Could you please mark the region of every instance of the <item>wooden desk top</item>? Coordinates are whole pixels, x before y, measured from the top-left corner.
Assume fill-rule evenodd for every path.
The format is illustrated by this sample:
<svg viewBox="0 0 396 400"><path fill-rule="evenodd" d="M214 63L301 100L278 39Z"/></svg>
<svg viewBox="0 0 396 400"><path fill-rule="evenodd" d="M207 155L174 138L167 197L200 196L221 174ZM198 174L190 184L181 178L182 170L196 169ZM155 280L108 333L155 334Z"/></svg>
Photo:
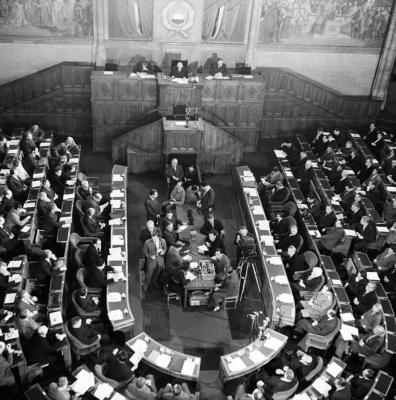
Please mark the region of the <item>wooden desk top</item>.
<svg viewBox="0 0 396 400"><path fill-rule="evenodd" d="M174 131L189 131L193 132L199 130L203 130L202 120L200 117L197 121L191 120L189 121L189 125L187 128L185 125L185 121L183 120L170 120L165 118L167 117L163 117L163 126L165 131L171 130Z"/></svg>
<svg viewBox="0 0 396 400"><path fill-rule="evenodd" d="M193 381L198 381L200 370L201 358L188 355L171 349L162 345L143 332L131 339L125 344L133 350L136 348L147 348L144 352L143 361L155 369L167 375L170 375L179 379ZM187 367L190 361L191 363L191 369Z"/></svg>

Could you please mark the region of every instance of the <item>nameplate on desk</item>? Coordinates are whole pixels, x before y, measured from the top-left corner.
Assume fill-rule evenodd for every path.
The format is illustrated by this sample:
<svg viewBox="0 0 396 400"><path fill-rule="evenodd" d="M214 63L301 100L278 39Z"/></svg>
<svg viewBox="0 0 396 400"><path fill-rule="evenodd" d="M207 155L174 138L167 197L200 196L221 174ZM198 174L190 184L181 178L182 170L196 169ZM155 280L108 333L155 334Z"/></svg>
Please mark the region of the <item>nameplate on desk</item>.
<svg viewBox="0 0 396 400"><path fill-rule="evenodd" d="M44 141L40 143L40 148L43 147L49 147L51 143L50 141Z"/></svg>
<svg viewBox="0 0 396 400"><path fill-rule="evenodd" d="M120 293L118 292L110 292L112 293L107 293L107 301L110 302L120 302L122 299L122 297Z"/></svg>
<svg viewBox="0 0 396 400"><path fill-rule="evenodd" d="M258 197L258 194L257 189L248 187L244 187L243 189L245 193L252 197Z"/></svg>
<svg viewBox="0 0 396 400"><path fill-rule="evenodd" d="M93 395L99 400L103 400L110 397L113 391L113 387L111 386L107 383L99 383L95 390Z"/></svg>
<svg viewBox="0 0 396 400"><path fill-rule="evenodd" d="M255 182L255 180L254 176L242 176L242 180L245 182Z"/></svg>
<svg viewBox="0 0 396 400"><path fill-rule="evenodd" d="M119 174L114 174L113 177L113 182L122 182L123 180L123 176Z"/></svg>
<svg viewBox="0 0 396 400"><path fill-rule="evenodd" d="M260 206L253 206L253 210L252 208L253 215L264 215L264 211L262 207Z"/></svg>
<svg viewBox="0 0 396 400"><path fill-rule="evenodd" d="M33 188L37 188L41 186L41 180L33 180L31 184L32 189Z"/></svg>
<svg viewBox="0 0 396 400"><path fill-rule="evenodd" d="M261 235L260 237L260 241L266 246L272 246L274 245L273 238L271 235Z"/></svg>
<svg viewBox="0 0 396 400"><path fill-rule="evenodd" d="M103 74L106 75L114 75L114 72L112 71L103 71Z"/></svg>
<svg viewBox="0 0 396 400"><path fill-rule="evenodd" d="M281 257L279 257L273 256L275 257L270 257L266 259L266 261L273 265L283 265L283 263Z"/></svg>
<svg viewBox="0 0 396 400"><path fill-rule="evenodd" d="M36 203L32 202L26 202L24 205L24 207L25 209L30 208L34 208L36 207Z"/></svg>
<svg viewBox="0 0 396 400"><path fill-rule="evenodd" d="M261 230L266 231L264 230L269 230L269 221L267 220L259 220L258 223L258 229Z"/></svg>

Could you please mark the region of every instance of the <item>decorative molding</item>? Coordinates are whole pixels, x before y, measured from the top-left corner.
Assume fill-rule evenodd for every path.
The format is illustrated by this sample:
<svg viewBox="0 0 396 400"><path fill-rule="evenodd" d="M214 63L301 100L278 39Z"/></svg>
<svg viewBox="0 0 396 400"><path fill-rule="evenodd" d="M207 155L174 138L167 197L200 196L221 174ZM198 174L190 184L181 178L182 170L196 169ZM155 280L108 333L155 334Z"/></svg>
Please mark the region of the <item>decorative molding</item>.
<svg viewBox="0 0 396 400"><path fill-rule="evenodd" d="M186 31L190 30L193 26L194 22L195 12L194 8L188 2L184 0L171 0L162 10L162 23L164 27L168 30L168 36L174 35L175 33L181 35L185 40L187 37Z"/></svg>

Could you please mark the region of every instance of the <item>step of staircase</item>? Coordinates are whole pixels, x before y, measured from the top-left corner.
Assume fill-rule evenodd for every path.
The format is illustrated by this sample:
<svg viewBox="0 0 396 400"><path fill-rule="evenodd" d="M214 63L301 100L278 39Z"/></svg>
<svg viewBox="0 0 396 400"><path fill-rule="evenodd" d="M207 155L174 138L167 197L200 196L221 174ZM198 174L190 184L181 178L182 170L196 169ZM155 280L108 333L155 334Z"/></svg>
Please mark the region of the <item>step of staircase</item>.
<svg viewBox="0 0 396 400"><path fill-rule="evenodd" d="M209 370L200 372L199 386L200 396L200 400L225 400L226 398L222 390L222 386L219 380L219 370Z"/></svg>

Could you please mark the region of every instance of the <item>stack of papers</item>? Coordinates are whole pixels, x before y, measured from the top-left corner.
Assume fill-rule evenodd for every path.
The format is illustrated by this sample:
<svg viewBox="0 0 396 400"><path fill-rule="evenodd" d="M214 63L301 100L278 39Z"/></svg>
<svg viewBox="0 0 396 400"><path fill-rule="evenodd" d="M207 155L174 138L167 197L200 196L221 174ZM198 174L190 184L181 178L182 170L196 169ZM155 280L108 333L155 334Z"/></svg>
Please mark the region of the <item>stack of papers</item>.
<svg viewBox="0 0 396 400"><path fill-rule="evenodd" d="M294 176L292 172L288 170L286 172L285 170L285 175L288 177L293 178Z"/></svg>
<svg viewBox="0 0 396 400"><path fill-rule="evenodd" d="M283 303L293 303L294 301L293 295L286 293L281 293L278 297L277 295L277 300Z"/></svg>
<svg viewBox="0 0 396 400"><path fill-rule="evenodd" d="M67 193L63 195L63 201L66 200L70 200L74 199L75 196L74 193Z"/></svg>
<svg viewBox="0 0 396 400"><path fill-rule="evenodd" d="M198 247L198 253L203 254L203 253L208 251L209 250L207 246L205 245L201 245L199 246Z"/></svg>
<svg viewBox="0 0 396 400"><path fill-rule="evenodd" d="M22 227L20 231L24 233L26 233L32 228L28 225L26 225Z"/></svg>
<svg viewBox="0 0 396 400"><path fill-rule="evenodd" d="M32 189L33 188L37 188L41 186L41 180L33 180L31 184Z"/></svg>
<svg viewBox="0 0 396 400"><path fill-rule="evenodd" d="M147 350L148 346L147 342L141 339L137 339L130 347L132 351L133 350L135 352L145 353Z"/></svg>
<svg viewBox="0 0 396 400"><path fill-rule="evenodd" d="M111 241L112 245L121 246L125 245L124 244L124 239L122 235L113 235L111 239Z"/></svg>
<svg viewBox="0 0 396 400"><path fill-rule="evenodd" d="M168 368L169 365L172 359L170 355L163 353L156 358L155 363L160 367L164 368Z"/></svg>
<svg viewBox="0 0 396 400"><path fill-rule="evenodd" d="M21 264L22 264L22 260L13 260L8 263L8 268L13 269L20 268Z"/></svg>
<svg viewBox="0 0 396 400"><path fill-rule="evenodd" d="M117 218L109 220L109 224L110 226L117 225L121 225L122 221L121 218Z"/></svg>
<svg viewBox="0 0 396 400"><path fill-rule="evenodd" d="M377 226L377 231L380 233L389 233L389 229L386 227Z"/></svg>
<svg viewBox="0 0 396 400"><path fill-rule="evenodd" d="M19 333L18 329L14 329L7 332L5 333L4 338L7 341L14 339L19 337Z"/></svg>
<svg viewBox="0 0 396 400"><path fill-rule="evenodd" d="M94 397L95 397L99 400L103 400L106 398L110 398L111 393L113 392L113 388L107 383L100 383L94 392Z"/></svg>
<svg viewBox="0 0 396 400"><path fill-rule="evenodd" d="M114 174L113 177L113 182L119 182L123 181L123 176L118 174Z"/></svg>
<svg viewBox="0 0 396 400"><path fill-rule="evenodd" d="M117 190L113 190L110 194L110 196L111 198L124 197L123 191L122 193L120 190L116 189Z"/></svg>
<svg viewBox="0 0 396 400"><path fill-rule="evenodd" d="M356 237L356 232L354 230L348 229L344 229L344 231L346 235L346 236L355 237Z"/></svg>
<svg viewBox="0 0 396 400"><path fill-rule="evenodd" d="M11 304L15 302L16 294L17 293L7 293L5 297L4 304Z"/></svg>
<svg viewBox="0 0 396 400"><path fill-rule="evenodd" d="M258 194L257 189L253 188L245 187L243 189L245 193L251 196L252 197L258 197Z"/></svg>
<svg viewBox="0 0 396 400"><path fill-rule="evenodd" d="M354 339L354 336L358 337L359 336L359 332L357 328L346 324L342 324L340 331L340 333L342 337L345 341L350 341Z"/></svg>
<svg viewBox="0 0 396 400"><path fill-rule="evenodd" d="M272 336L270 336L270 337L266 339L264 343L264 347L265 347L272 350L277 350L281 348L283 344L284 343L280 340Z"/></svg>
<svg viewBox="0 0 396 400"><path fill-rule="evenodd" d="M269 222L266 220L259 220L258 223L258 229L261 230L269 230Z"/></svg>
<svg viewBox="0 0 396 400"><path fill-rule="evenodd" d="M263 243L267 246L273 246L274 242L273 241L273 236L269 235L261 235L260 237L260 241Z"/></svg>
<svg viewBox="0 0 396 400"><path fill-rule="evenodd" d="M262 207L260 206L253 206L253 210L252 208L253 215L264 215L264 211Z"/></svg>
<svg viewBox="0 0 396 400"><path fill-rule="evenodd" d="M249 353L249 357L251 361L255 364L259 364L265 361L266 359L265 355L263 353L256 349L255 349Z"/></svg>
<svg viewBox="0 0 396 400"><path fill-rule="evenodd" d="M370 281L380 281L380 279L377 272L373 271L371 272L367 272L367 279Z"/></svg>
<svg viewBox="0 0 396 400"><path fill-rule="evenodd" d="M185 278L188 280L192 281L196 279L196 276L192 273L189 271L187 271L185 275Z"/></svg>
<svg viewBox="0 0 396 400"><path fill-rule="evenodd" d="M286 153L282 150L275 149L274 151L277 158L285 158L287 157Z"/></svg>
<svg viewBox="0 0 396 400"><path fill-rule="evenodd" d="M12 282L16 283L20 283L22 280L22 276L19 274L14 274L9 277L9 283L13 283Z"/></svg>
<svg viewBox="0 0 396 400"><path fill-rule="evenodd" d="M255 182L255 180L254 176L243 176L242 179L245 182Z"/></svg>
<svg viewBox="0 0 396 400"><path fill-rule="evenodd" d="M274 279L275 282L282 285L288 285L289 283L289 281L286 275L277 275L279 276L275 276Z"/></svg>
<svg viewBox="0 0 396 400"><path fill-rule="evenodd" d="M136 352L130 357L129 361L135 366L137 366L140 362L141 360L144 356L144 352Z"/></svg>
<svg viewBox="0 0 396 400"><path fill-rule="evenodd" d="M95 381L94 374L84 369L83 368L76 376L77 380L71 385L71 389L78 395L82 395L86 393L88 389L89 389L94 386L95 386Z"/></svg>
<svg viewBox="0 0 396 400"><path fill-rule="evenodd" d="M283 265L283 263L281 257L279 257L273 256L275 257L270 257L266 259L266 261L274 265Z"/></svg>
<svg viewBox="0 0 396 400"><path fill-rule="evenodd" d="M355 321L355 319L352 313L341 313L340 316L342 321L345 322L351 322Z"/></svg>
<svg viewBox="0 0 396 400"><path fill-rule="evenodd" d="M231 362L229 362L228 366L231 372L235 372L240 371L246 368L246 366L242 360L238 357L234 358L232 358Z"/></svg>
<svg viewBox="0 0 396 400"><path fill-rule="evenodd" d="M120 302L122 299L121 294L118 292L112 292L107 294L107 301L110 302Z"/></svg>
<svg viewBox="0 0 396 400"><path fill-rule="evenodd" d="M112 207L113 208L121 208L121 200L119 199L112 199L111 201L110 199L110 203Z"/></svg>
<svg viewBox="0 0 396 400"><path fill-rule="evenodd" d="M312 385L313 388L318 392L326 397L327 397L329 392L332 388L323 378L317 378Z"/></svg>
<svg viewBox="0 0 396 400"><path fill-rule="evenodd" d="M33 175L33 179L37 179L45 177L44 176L44 172L40 172L38 173L34 173Z"/></svg>
<svg viewBox="0 0 396 400"><path fill-rule="evenodd" d="M109 312L108 313L108 317L110 320L111 321L118 321L123 319L123 314L121 310L114 310Z"/></svg>
<svg viewBox="0 0 396 400"><path fill-rule="evenodd" d="M336 378L343 372L343 368L338 364L333 361L329 363L326 369L326 372L334 378Z"/></svg>
<svg viewBox="0 0 396 400"><path fill-rule="evenodd" d="M63 321L63 319L60 311L54 311L56 312L51 312L49 315L50 322L51 326L57 325L62 323Z"/></svg>
<svg viewBox="0 0 396 400"><path fill-rule="evenodd" d="M194 372L195 368L195 364L196 365L193 359L192 358L186 358L184 362L181 371L182 374L188 376L192 376Z"/></svg>

